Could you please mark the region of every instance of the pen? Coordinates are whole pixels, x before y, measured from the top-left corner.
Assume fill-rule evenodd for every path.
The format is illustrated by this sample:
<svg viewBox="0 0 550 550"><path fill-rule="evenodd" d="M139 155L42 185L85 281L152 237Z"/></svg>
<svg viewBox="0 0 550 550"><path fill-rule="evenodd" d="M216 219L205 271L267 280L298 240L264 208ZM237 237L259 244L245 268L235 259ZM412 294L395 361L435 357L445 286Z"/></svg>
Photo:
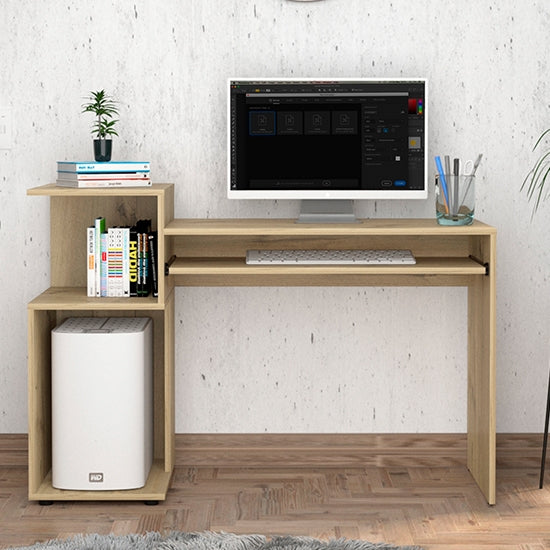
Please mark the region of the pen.
<svg viewBox="0 0 550 550"><path fill-rule="evenodd" d="M445 155L444 158L444 165L445 173L447 176L451 174L450 161L450 157L449 155Z"/></svg>
<svg viewBox="0 0 550 550"><path fill-rule="evenodd" d="M445 154L444 159L444 171L445 177L450 179L449 180L445 182L449 184L450 184L452 175L450 161L450 156ZM452 189L449 185L448 190L449 195L448 198L449 202L448 204L450 212L447 213L453 212L452 211L452 204L453 202L451 193Z"/></svg>
<svg viewBox="0 0 550 550"><path fill-rule="evenodd" d="M449 214L449 200L448 196L447 185L440 156L436 156L435 159L436 166L439 173L441 185L443 192L445 204L446 213Z"/></svg>

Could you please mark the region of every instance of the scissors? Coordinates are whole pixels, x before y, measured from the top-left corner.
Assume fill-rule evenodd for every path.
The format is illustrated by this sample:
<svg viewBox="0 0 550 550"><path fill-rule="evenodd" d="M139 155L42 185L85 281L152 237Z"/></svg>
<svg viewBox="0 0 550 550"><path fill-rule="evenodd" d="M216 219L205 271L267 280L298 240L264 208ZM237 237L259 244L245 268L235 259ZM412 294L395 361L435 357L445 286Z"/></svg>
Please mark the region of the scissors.
<svg viewBox="0 0 550 550"><path fill-rule="evenodd" d="M466 177L467 185L462 200L459 202L461 207L464 203L468 194L472 182L478 167L482 159L483 154L479 154L475 161L467 160L464 166L464 174Z"/></svg>
<svg viewBox="0 0 550 550"><path fill-rule="evenodd" d="M483 154L479 154L475 161L475 162L471 160L467 160L464 166L464 175L468 177L473 177L475 174L483 156Z"/></svg>

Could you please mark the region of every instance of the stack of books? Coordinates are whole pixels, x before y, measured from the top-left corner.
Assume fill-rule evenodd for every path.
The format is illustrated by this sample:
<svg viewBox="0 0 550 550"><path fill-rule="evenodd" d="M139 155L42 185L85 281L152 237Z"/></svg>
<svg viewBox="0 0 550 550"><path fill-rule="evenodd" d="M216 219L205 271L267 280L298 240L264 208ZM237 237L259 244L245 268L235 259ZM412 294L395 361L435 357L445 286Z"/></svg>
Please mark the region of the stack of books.
<svg viewBox="0 0 550 550"><path fill-rule="evenodd" d="M150 163L146 161L120 161L100 162L88 161L80 162L61 161L57 162L58 170L58 175L56 183L58 186L80 188L123 187L142 187L151 186L150 171Z"/></svg>
<svg viewBox="0 0 550 550"><path fill-rule="evenodd" d="M152 293L154 297L158 297L157 258L157 233L151 229L151 219L142 219L136 222L134 226L129 227L125 226L107 227L105 218L100 216L95 219L94 224L87 228L87 297L145 297Z"/></svg>

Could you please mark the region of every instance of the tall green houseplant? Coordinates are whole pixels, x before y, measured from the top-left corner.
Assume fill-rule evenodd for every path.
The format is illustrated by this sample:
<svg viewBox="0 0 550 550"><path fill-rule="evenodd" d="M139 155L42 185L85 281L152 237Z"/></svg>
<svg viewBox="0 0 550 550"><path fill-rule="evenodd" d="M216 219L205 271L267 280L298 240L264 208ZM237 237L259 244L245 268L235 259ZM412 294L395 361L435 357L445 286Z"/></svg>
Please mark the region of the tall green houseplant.
<svg viewBox="0 0 550 550"><path fill-rule="evenodd" d="M522 185L521 189L527 188L528 201L534 201L533 208L533 216L536 212L541 202L546 198L545 189L546 183L550 178L550 150L547 145L531 170L527 175ZM538 147L546 143L545 139L550 133L550 128L542 133L535 144L533 151L537 150Z"/></svg>
<svg viewBox="0 0 550 550"><path fill-rule="evenodd" d="M82 113L91 112L96 116L92 126L92 135L97 136L94 140L94 156L96 161L101 162L106 162L111 160L112 148L112 141L110 137L118 134L115 129L115 125L119 120L113 117L118 114L117 102L107 94L105 90L99 90L101 91L91 92L87 99L87 103L82 104Z"/></svg>

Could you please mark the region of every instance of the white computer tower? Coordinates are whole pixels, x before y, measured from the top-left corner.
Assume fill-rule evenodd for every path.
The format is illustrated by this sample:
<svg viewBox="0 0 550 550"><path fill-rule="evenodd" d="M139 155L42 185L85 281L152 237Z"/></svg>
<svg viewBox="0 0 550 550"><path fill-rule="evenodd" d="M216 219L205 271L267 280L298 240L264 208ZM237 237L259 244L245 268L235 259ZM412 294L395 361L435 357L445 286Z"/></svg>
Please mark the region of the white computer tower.
<svg viewBox="0 0 550 550"><path fill-rule="evenodd" d="M52 331L52 484L55 488L73 490L123 490L143 487L147 480L153 459L153 398L152 375L153 366L152 323L150 318L73 318L67 319Z"/></svg>

